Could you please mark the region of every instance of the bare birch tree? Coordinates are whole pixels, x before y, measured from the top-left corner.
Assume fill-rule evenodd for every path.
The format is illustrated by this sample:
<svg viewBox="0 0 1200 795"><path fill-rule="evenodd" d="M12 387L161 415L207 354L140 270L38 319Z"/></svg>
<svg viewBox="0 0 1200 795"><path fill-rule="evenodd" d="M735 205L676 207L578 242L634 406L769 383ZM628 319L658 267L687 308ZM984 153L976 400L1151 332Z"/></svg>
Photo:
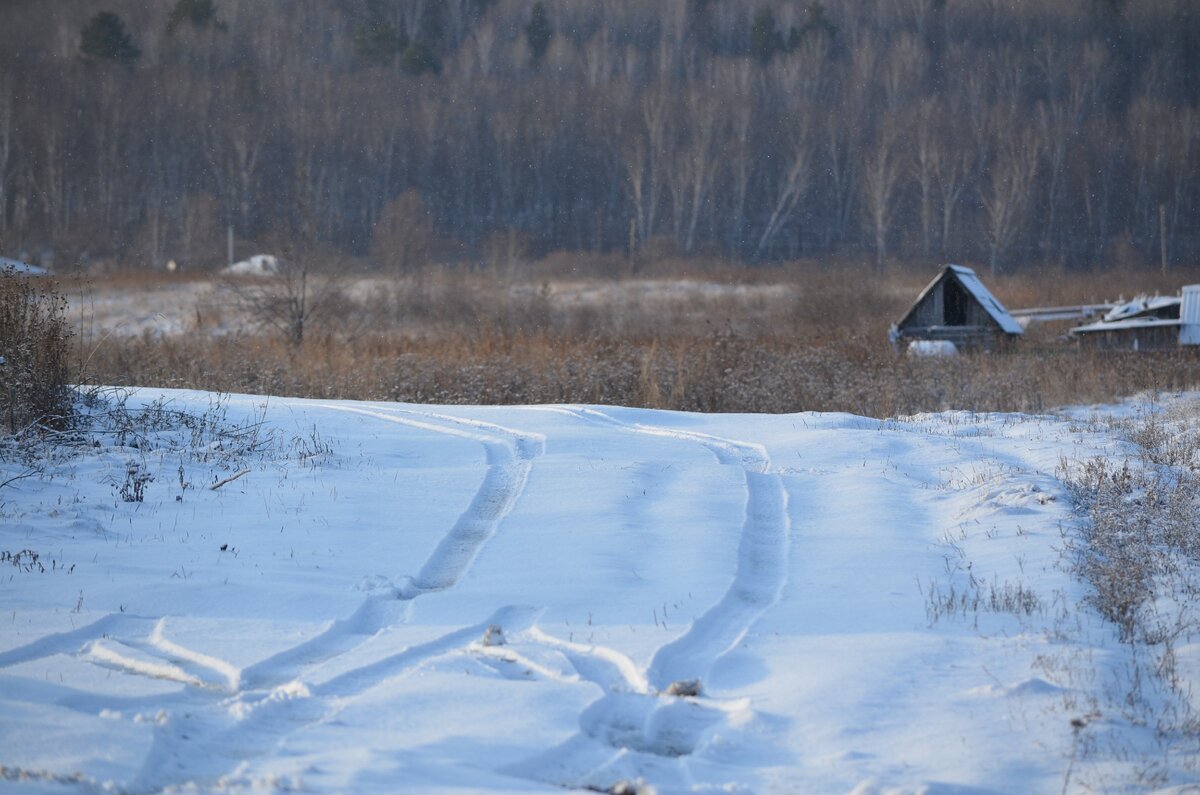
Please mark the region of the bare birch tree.
<svg viewBox="0 0 1200 795"><path fill-rule="evenodd" d="M876 269L882 269L887 252L887 243L894 221L901 174L900 133L892 120L886 118L877 131L873 143L864 160L861 181L863 197L873 238Z"/></svg>
<svg viewBox="0 0 1200 795"><path fill-rule="evenodd" d="M987 171L986 178L980 188L980 198L986 216L989 251L989 268L992 276L996 275L999 267L1021 229L1038 163L1039 151L1036 135L1029 130L1013 132L1008 124L997 124L997 135L1000 139L995 156Z"/></svg>

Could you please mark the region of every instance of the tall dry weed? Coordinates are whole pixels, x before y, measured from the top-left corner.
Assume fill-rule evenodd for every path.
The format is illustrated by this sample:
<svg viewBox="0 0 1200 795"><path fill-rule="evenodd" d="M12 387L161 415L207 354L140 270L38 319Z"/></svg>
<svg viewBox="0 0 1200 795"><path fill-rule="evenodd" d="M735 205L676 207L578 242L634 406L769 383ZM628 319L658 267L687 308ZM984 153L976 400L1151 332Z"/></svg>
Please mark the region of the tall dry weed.
<svg viewBox="0 0 1200 795"><path fill-rule="evenodd" d="M50 281L0 269L0 398L3 402L3 423L9 433L15 433L31 424L60 422L69 412L71 401L69 387L69 340L72 332L65 319L66 303Z"/></svg>

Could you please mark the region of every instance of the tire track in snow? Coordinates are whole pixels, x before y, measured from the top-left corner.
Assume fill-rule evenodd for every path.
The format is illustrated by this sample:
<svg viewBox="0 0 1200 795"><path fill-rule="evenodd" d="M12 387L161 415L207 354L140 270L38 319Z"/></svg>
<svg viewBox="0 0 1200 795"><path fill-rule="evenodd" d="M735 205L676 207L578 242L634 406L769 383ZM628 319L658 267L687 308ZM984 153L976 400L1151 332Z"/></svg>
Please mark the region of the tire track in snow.
<svg viewBox="0 0 1200 795"><path fill-rule="evenodd" d="M178 682L194 687L212 689L233 693L239 689L241 671L229 662L175 643L165 637L166 617L157 621L147 640L128 639L122 640L106 637L90 641L80 652L84 658L103 667L132 674Z"/></svg>
<svg viewBox="0 0 1200 795"><path fill-rule="evenodd" d="M336 404L315 404L318 408L349 413L478 442L485 448L487 468L483 481L469 504L424 563L417 575L398 587L379 595L369 595L350 617L336 620L315 637L258 663L244 671L241 678L248 687L261 688L275 687L293 679L301 670L346 653L387 627L406 620L411 600L428 593L446 590L454 586L465 574L523 492L534 460L544 452L543 436L484 422L427 412L386 408L365 408ZM313 404L288 404L308 408Z"/></svg>
<svg viewBox="0 0 1200 795"><path fill-rule="evenodd" d="M253 782L238 781L238 774L248 761L274 752L293 734L332 719L346 702L367 693L371 688L418 669L423 663L467 649L482 638L489 625L499 625L514 637L530 628L539 611L533 608L512 606L499 609L482 622L455 629L435 639L406 648L384 658L350 669L323 683L307 685L296 680L266 691L242 692L203 707L176 710L156 727L153 742L142 768L126 788L131 792L159 792L169 788L204 790L213 785L253 788Z"/></svg>
<svg viewBox="0 0 1200 795"><path fill-rule="evenodd" d="M675 681L705 677L714 662L737 645L756 620L779 599L787 579L790 526L787 509L788 497L779 476L771 472L770 456L762 445L695 432L620 421L597 409L586 407L564 407L555 409L589 422L614 426L635 433L696 443L707 449L721 465L736 467L743 471L746 498L745 513L733 581L720 601L695 620L684 634L660 648L654 655L647 672L649 683L662 691Z"/></svg>
<svg viewBox="0 0 1200 795"><path fill-rule="evenodd" d="M386 627L405 619L409 602L421 594L445 590L458 582L523 491L533 460L544 451L544 437L488 423L427 412L382 409L376 410L333 404L314 404L316 408L346 412L479 442L485 447L488 470L470 504L428 558L415 579L383 596L371 594L349 617L336 620L315 637L238 672L223 668L221 677L249 689L274 687L290 680L303 666L330 659L351 649ZM149 640L128 639L129 632L141 630L146 624L162 622L162 618L110 613L87 626L41 638L19 648L0 653L0 668L59 654L79 654L101 639L123 635L128 646L153 645ZM135 673L148 667L137 661L124 666L116 657L126 657L102 646L91 658ZM193 679L207 680L179 671L166 677L192 683ZM157 668L153 678L158 678L167 668ZM311 408L313 404L288 403L293 406Z"/></svg>
<svg viewBox="0 0 1200 795"><path fill-rule="evenodd" d="M524 491L534 460L544 452L544 437L472 419L399 409L368 410L345 405L316 404L317 408L340 411L476 441L485 448L487 473L470 503L428 557L418 574L400 587L368 596L349 618L335 620L315 637L244 669L166 639L163 630L165 618L110 614L82 628L45 637L0 654L0 668L60 654L73 654L102 667L144 677L183 683L182 693L157 700L179 708L156 728L154 741L141 772L128 790L154 792L179 784L212 784L251 756L271 751L284 736L324 719L336 700L351 698L426 661L478 640L491 623L519 633L532 622L535 610L509 607L496 612L488 621L456 630L438 639L348 671L311 689L298 679L316 667L351 652L387 628L405 619L413 599L449 589L459 583ZM96 711L97 699L86 699L85 710ZM193 761L207 749L198 767Z"/></svg>
<svg viewBox="0 0 1200 795"><path fill-rule="evenodd" d="M496 612L488 621L451 632L435 640L345 672L319 685L307 685L299 680L320 665L353 652L388 627L405 620L413 599L449 589L459 583L524 491L534 460L544 452L544 437L489 423L403 409L370 409L334 404L317 404L318 408L343 412L476 441L485 448L487 472L469 505L427 558L418 574L396 589L367 596L352 616L334 621L318 635L239 672L240 689L232 696L174 715L156 729L154 742L133 789L154 791L181 783L209 784L234 774L247 758L269 753L291 734L326 719L336 708L335 703L355 696L426 661L478 640L489 624L498 624L510 632L521 631L533 621L534 610L509 607Z"/></svg>
<svg viewBox="0 0 1200 795"><path fill-rule="evenodd" d="M510 511L524 490L534 460L544 452L544 437L489 423L426 412L393 409L372 410L340 405L323 405L323 407L478 441L485 449L488 468L483 481L468 507L436 548L412 582L412 590L402 590L401 598L410 599L422 593L445 590L455 585L467 571L486 543L495 533L500 522Z"/></svg>
<svg viewBox="0 0 1200 795"><path fill-rule="evenodd" d="M73 630L45 636L22 646L0 654L0 669L58 654L75 654L90 642L112 635L120 631L127 631L160 621L161 617L138 616L130 614L117 613L104 616L85 626Z"/></svg>
<svg viewBox="0 0 1200 795"><path fill-rule="evenodd" d="M674 784L694 780L690 755L703 752L711 740L733 726L759 721L746 700L720 702L705 698L675 697L664 692L672 682L705 677L715 661L738 644L756 620L780 598L787 578L790 524L787 513L787 496L780 477L770 471L770 460L764 446L700 433L622 422L597 409L586 407L540 407L585 421L635 433L701 444L721 465L737 467L744 475L746 506L733 581L721 599L693 622L683 635L657 649L644 675L630 659L613 650L583 646L551 638L535 628L528 635L534 640L561 651L582 678L596 685L603 694L579 715L579 732L557 746L505 769L509 774L566 787L607 791L618 782L651 779L653 783Z"/></svg>
<svg viewBox="0 0 1200 795"><path fill-rule="evenodd" d="M631 659L614 649L565 641L547 634L535 626L507 649L530 645L560 653L581 679L596 686L603 694L580 713L578 732L552 748L499 770L506 774L563 787L609 791L617 782L644 779L649 776L675 783L692 779L688 757L725 726L754 719L747 699L719 702L713 700L667 696L656 691Z"/></svg>

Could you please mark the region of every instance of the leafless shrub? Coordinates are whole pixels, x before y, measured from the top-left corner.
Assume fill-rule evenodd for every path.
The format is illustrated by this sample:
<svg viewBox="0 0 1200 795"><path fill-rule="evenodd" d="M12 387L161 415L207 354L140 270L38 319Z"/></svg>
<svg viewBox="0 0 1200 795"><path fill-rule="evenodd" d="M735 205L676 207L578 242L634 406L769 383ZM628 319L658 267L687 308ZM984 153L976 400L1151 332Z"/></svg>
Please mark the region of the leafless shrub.
<svg viewBox="0 0 1200 795"><path fill-rule="evenodd" d="M294 346L302 345L311 328L338 315L337 308L345 303L338 288L337 280L329 275L312 273L306 265L285 263L276 274L251 277L231 277L225 280L225 286L243 317L256 327L273 329Z"/></svg>
<svg viewBox="0 0 1200 795"><path fill-rule="evenodd" d="M10 434L36 423L61 424L70 412L71 394L69 387L69 342L72 332L65 318L65 300L47 280L28 277L0 268L0 397L3 401L3 421Z"/></svg>
<svg viewBox="0 0 1200 795"><path fill-rule="evenodd" d="M1155 460L1170 456L1170 452L1146 450L1143 461L1132 466L1128 460L1118 464L1103 458L1090 459L1067 473L1076 501L1085 511L1081 545L1075 550L1077 569L1095 589L1093 601L1100 613L1120 627L1122 639L1128 642L1153 640L1154 602L1164 589L1200 587L1200 478L1194 470L1156 464Z"/></svg>
<svg viewBox="0 0 1200 795"><path fill-rule="evenodd" d="M126 475L118 490L119 495L123 501L129 503L134 502L139 503L143 502L146 486L155 479L147 469L144 464L137 461L129 461L126 465Z"/></svg>

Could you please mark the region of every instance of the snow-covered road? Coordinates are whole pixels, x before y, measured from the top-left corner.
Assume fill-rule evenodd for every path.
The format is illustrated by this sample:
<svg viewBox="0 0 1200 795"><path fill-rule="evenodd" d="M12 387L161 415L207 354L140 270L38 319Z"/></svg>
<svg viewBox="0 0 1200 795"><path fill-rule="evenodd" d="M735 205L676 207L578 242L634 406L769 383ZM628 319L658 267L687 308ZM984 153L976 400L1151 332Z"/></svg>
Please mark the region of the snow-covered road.
<svg viewBox="0 0 1200 795"><path fill-rule="evenodd" d="M1121 453L1122 445L1083 423L1047 417L953 413L881 422L847 415L698 415L592 406L440 407L231 396L218 401L227 427L275 430L273 453L254 449L235 462L218 432L184 448L172 430L112 438L0 489L0 644L0 789L35 792L91 791L540 792L610 790L622 782L659 792L1045 792L1143 789L1182 783L1196 763L1155 745L1152 731L1108 714L1123 685L1115 632L1082 603L1087 592L1064 565L1064 539L1076 520L1058 474L1065 462ZM203 393L172 392L168 406L203 416L218 399ZM123 500L143 474L143 501ZM160 395L156 390L129 399L135 409ZM672 693L696 679L698 696ZM1166 775L1147 777L1147 759ZM21 467L7 461L0 482ZM1179 652L1200 663L1200 648Z"/></svg>

